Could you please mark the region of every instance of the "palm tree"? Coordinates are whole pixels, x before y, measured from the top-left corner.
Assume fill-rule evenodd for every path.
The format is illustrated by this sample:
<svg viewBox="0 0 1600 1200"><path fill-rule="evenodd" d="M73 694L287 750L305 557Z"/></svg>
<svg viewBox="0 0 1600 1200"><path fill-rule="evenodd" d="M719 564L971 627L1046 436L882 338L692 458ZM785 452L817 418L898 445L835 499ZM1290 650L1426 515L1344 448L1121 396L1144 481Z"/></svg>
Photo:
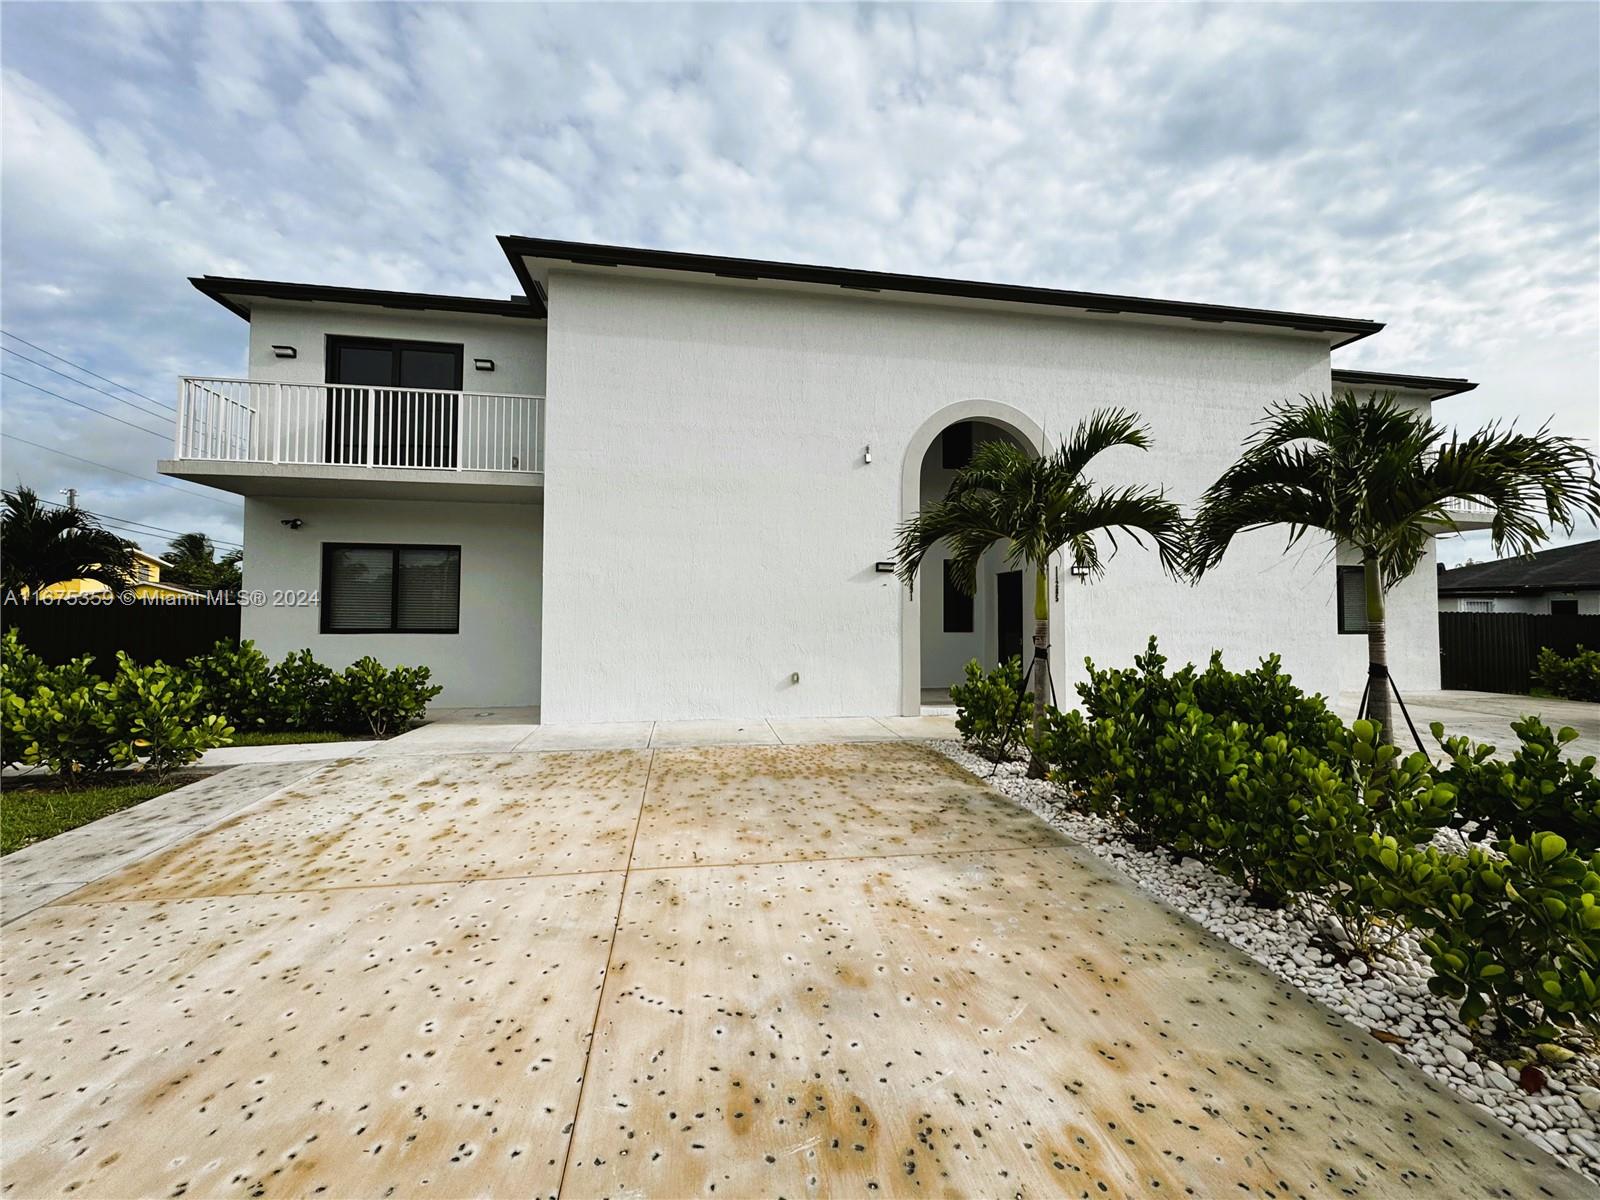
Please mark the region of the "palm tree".
<svg viewBox="0 0 1600 1200"><path fill-rule="evenodd" d="M1068 549L1077 569L1092 576L1104 570L1097 536L1104 533L1114 550L1119 529L1142 546L1141 532L1153 539L1165 568L1177 574L1184 565L1184 524L1179 508L1157 488L1096 488L1083 472L1098 454L1115 446L1149 447L1148 432L1136 415L1120 409L1097 410L1079 424L1052 455L1037 458L1007 441L989 441L975 450L970 464L957 474L944 500L928 505L898 528L897 575L912 587L923 559L939 543L949 543L955 585L970 596L976 592L979 560L994 543L1006 543L1006 561L1012 568L1026 564L1035 571L1033 658L1027 673L1037 733L1046 707L1048 681L1049 597L1048 579L1051 556ZM1030 775L1041 777L1044 769L1036 754L1030 758Z"/></svg>
<svg viewBox="0 0 1600 1200"><path fill-rule="evenodd" d="M240 565L242 558L242 551L231 550L217 560L215 546L210 537L202 532L189 532L177 536L170 542L168 551L161 556L165 565L163 576L166 581L209 591L224 591L236 593L242 584Z"/></svg>
<svg viewBox="0 0 1600 1200"><path fill-rule="evenodd" d="M133 569L129 543L98 526L89 515L74 507L46 506L29 487L3 493L4 512L0 516L0 576L6 590L34 598L50 584L77 579L96 580L115 590L123 585Z"/></svg>
<svg viewBox="0 0 1600 1200"><path fill-rule="evenodd" d="M1530 436L1491 424L1465 438L1445 431L1426 414L1397 406L1391 393L1362 400L1349 390L1331 398L1306 397L1272 407L1245 444L1240 458L1207 491L1191 527L1191 570L1196 578L1219 563L1236 534L1276 524L1286 525L1291 547L1312 530L1321 530L1360 552L1364 571L1369 654L1368 713L1383 732L1392 729L1385 621L1385 592L1414 572L1432 535L1457 531L1448 503L1471 502L1492 509L1491 537L1496 553L1528 553L1548 537L1548 524L1570 530L1578 515L1600 515L1600 494L1593 455L1574 440L1549 433L1548 424Z"/></svg>

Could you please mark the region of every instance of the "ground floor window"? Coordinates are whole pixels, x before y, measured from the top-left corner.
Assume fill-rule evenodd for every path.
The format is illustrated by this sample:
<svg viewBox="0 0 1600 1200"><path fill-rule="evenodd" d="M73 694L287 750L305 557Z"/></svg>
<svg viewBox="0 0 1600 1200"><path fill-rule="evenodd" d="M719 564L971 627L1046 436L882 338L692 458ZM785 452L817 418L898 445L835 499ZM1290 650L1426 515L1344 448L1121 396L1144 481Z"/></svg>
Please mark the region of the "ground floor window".
<svg viewBox="0 0 1600 1200"><path fill-rule="evenodd" d="M1549 611L1551 615L1579 615L1578 602L1576 598L1551 598Z"/></svg>
<svg viewBox="0 0 1600 1200"><path fill-rule="evenodd" d="M1365 634L1367 629L1364 567L1359 565L1338 567L1337 590L1338 628L1339 634Z"/></svg>
<svg viewBox="0 0 1600 1200"><path fill-rule="evenodd" d="M353 543L328 543L323 546L321 626L323 633L455 633L459 631L460 546Z"/></svg>

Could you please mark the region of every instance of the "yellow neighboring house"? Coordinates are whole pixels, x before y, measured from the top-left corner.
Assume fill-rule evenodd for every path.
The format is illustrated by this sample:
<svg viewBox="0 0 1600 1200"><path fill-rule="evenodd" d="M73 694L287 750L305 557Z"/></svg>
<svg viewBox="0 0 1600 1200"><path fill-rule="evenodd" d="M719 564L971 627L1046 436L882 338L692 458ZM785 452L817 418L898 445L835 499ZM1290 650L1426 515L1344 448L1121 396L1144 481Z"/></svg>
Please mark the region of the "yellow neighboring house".
<svg viewBox="0 0 1600 1200"><path fill-rule="evenodd" d="M132 577L132 590L138 599L166 599L201 598L201 593L173 584L160 582L160 573L164 563L158 558L139 550L132 550L131 554L134 562ZM104 593L112 589L98 580L76 579L52 584L42 589L40 599L53 600Z"/></svg>

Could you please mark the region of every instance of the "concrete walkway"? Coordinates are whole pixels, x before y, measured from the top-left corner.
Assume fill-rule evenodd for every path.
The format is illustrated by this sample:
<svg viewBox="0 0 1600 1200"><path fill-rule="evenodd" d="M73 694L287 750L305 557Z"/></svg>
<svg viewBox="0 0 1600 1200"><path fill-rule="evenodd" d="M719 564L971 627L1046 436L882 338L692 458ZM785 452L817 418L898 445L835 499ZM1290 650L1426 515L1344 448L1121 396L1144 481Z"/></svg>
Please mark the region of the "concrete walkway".
<svg viewBox="0 0 1600 1200"><path fill-rule="evenodd" d="M715 1196L937 1195L1572 1196L1584 1182L1197 927L1158 905L1042 823L916 743L633 748L579 753L423 752L371 754L324 767L211 826L41 908L1 930L5 1196Z"/></svg>
<svg viewBox="0 0 1600 1200"><path fill-rule="evenodd" d="M1428 728L1434 720L1443 723L1447 736L1467 735L1475 742L1487 742L1496 746L1499 758L1510 757L1519 743L1509 725L1527 714L1537 715L1554 730L1566 725L1577 730L1580 736L1565 749L1569 757L1600 756L1600 705L1576 701L1461 690L1405 693L1405 703L1429 754L1438 759L1437 746ZM1348 720L1354 718L1359 706L1359 694L1342 695L1336 710ZM1411 749L1410 736L1397 709L1396 720L1400 721L1401 745Z"/></svg>

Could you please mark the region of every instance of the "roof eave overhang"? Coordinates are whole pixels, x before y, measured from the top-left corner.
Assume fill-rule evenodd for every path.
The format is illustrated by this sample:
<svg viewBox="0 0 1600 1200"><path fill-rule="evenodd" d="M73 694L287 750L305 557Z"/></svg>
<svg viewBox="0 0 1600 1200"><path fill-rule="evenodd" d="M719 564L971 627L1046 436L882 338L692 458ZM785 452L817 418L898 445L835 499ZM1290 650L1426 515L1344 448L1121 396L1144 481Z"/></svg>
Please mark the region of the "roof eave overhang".
<svg viewBox="0 0 1600 1200"><path fill-rule="evenodd" d="M401 310L445 312L506 317L517 319L543 319L546 314L542 293L525 293L531 298L524 300L479 298L293 283L281 281L241 279L206 275L189 279L192 285L225 308L247 321L251 319L250 300L260 300L385 308Z"/></svg>
<svg viewBox="0 0 1600 1200"><path fill-rule="evenodd" d="M1332 370L1332 382L1346 384L1350 386L1425 393L1431 402L1474 390L1479 384L1462 378L1422 376L1396 373L1340 369Z"/></svg>
<svg viewBox="0 0 1600 1200"><path fill-rule="evenodd" d="M1331 350L1376 333L1385 326L1377 321L1015 285L1010 285L801 264L501 235L498 240L527 294L544 296L544 281L552 267L591 269L617 268L709 277L746 283L765 282L805 285L869 294L883 293L1039 307L1099 316L1153 317L1215 325L1243 326L1326 336Z"/></svg>

